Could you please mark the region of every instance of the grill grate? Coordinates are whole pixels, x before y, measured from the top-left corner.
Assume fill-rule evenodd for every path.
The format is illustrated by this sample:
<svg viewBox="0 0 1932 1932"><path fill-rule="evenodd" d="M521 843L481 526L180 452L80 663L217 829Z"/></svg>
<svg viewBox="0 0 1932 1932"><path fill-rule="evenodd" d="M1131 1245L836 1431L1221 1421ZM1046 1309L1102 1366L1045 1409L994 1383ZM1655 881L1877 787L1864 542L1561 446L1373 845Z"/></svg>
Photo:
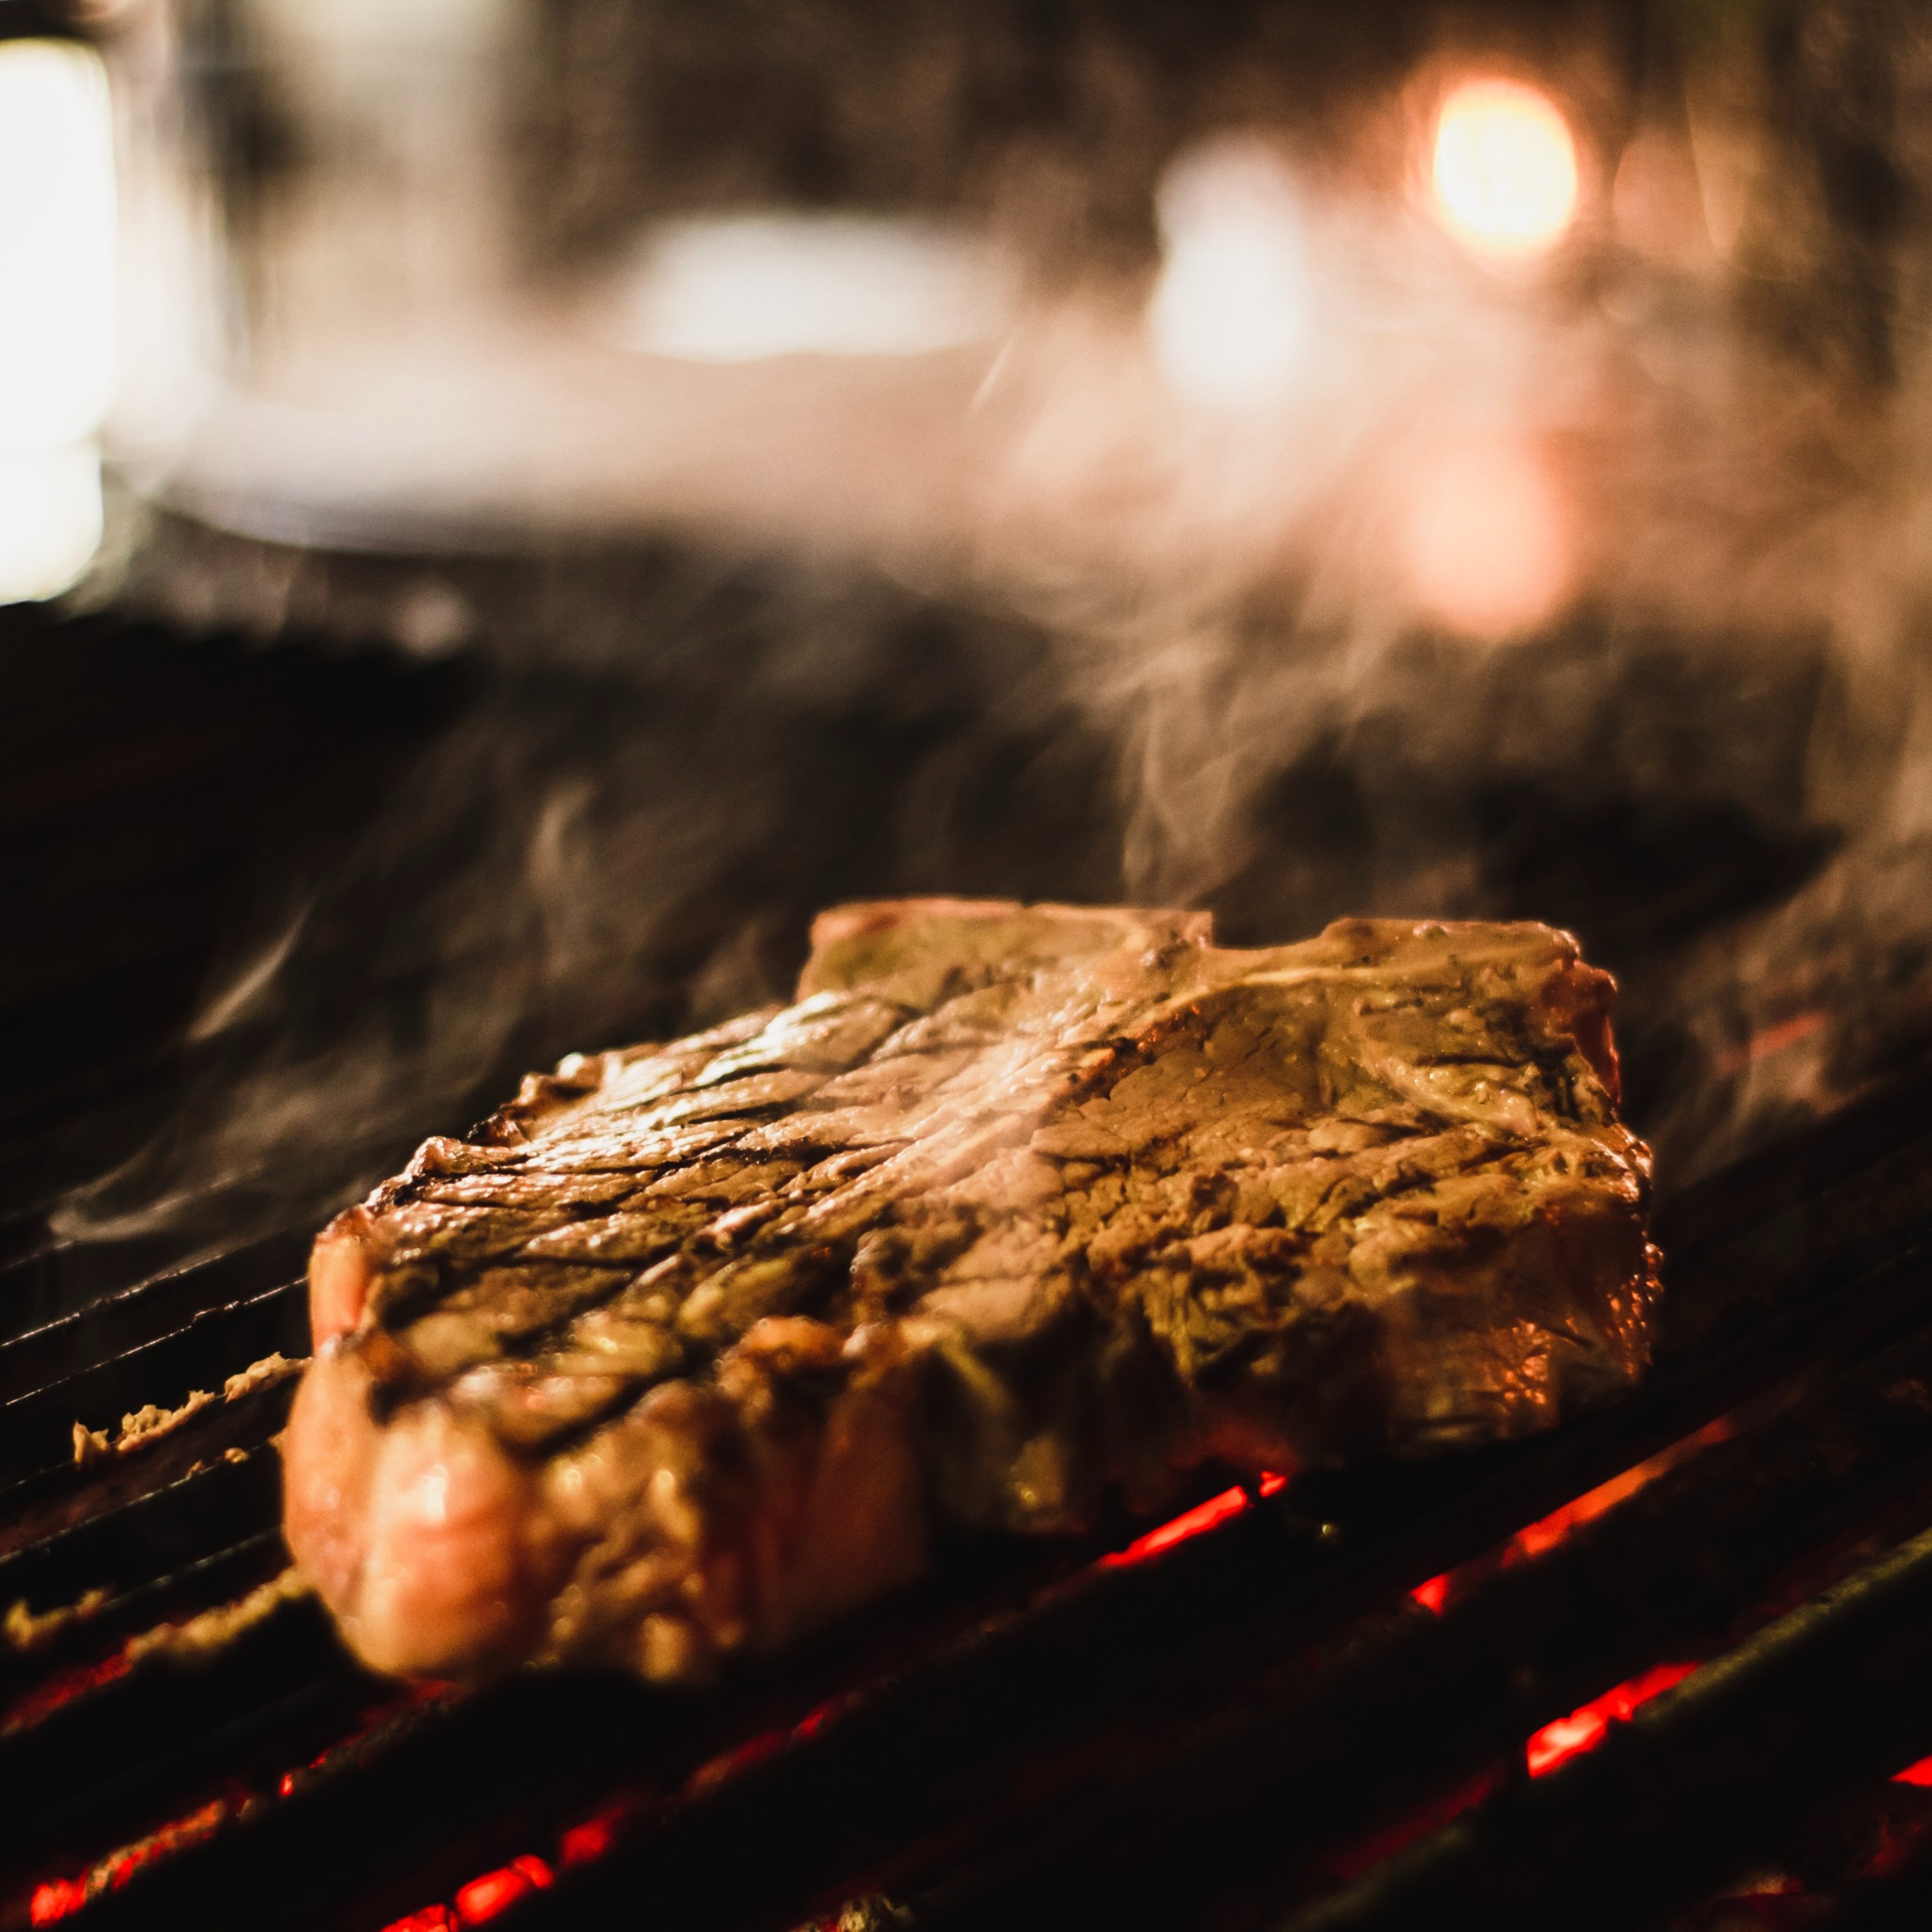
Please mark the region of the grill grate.
<svg viewBox="0 0 1932 1932"><path fill-rule="evenodd" d="M1674 1206L1671 1310L1654 1378L1636 1400L1538 1442L1432 1465L1327 1475L1198 1513L1210 1526L1143 1561L1094 1561L1131 1526L1079 1551L966 1550L938 1586L712 1696L675 1699L602 1678L522 1678L473 1693L403 1694L350 1665L310 1599L290 1597L206 1658L141 1638L149 1624L233 1599L280 1570L273 1433L288 1384L211 1407L154 1447L85 1469L56 1467L56 1418L144 1360L206 1385L244 1361L257 1334L229 1312L298 1306L274 1244L175 1273L7 1345L70 1372L26 1397L17 1441L42 1460L14 1491L0 1594L46 1610L105 1590L98 1608L10 1660L0 1774L26 1796L8 1881L15 1911L50 1918L101 1858L183 1819L199 1822L87 1904L89 1923L242 1922L268 1896L284 1925L382 1927L521 1852L554 1884L506 1881L516 1924L574 1923L647 1895L680 1926L778 1926L884 1887L932 1928L1068 1921L1268 1922L1348 1865L1336 1847L1374 1844L1471 1791L1487 1799L1306 1910L1296 1926L1411 1924L1426 1900L1465 1895L1494 1923L1646 1924L1776 1850L1818 1807L1884 1780L1932 1742L1932 1666L1916 1656L1932 1575L1932 1162L1900 1136L1927 1114L1927 1084L1880 1096ZM1552 1777L1523 1779L1522 1739L1601 1692L1666 1662L1727 1658ZM564 1870L560 1848L574 1826L610 1817L613 1849ZM117 1312L166 1306L176 1328L118 1354ZM1578 1866L1642 1876L1593 1888L1587 1918L1568 1898ZM1618 1477L1688 1436L1644 1480Z"/></svg>
<svg viewBox="0 0 1932 1932"><path fill-rule="evenodd" d="M0 992L30 1029L67 1022L134 972L152 976L71 1065L43 1040L0 1124L0 1168L16 1212L0 1237L0 1609L20 1603L0 1651L0 1780L13 1796L0 1862L0 1932L28 1922L334 1928L630 1922L777 1932L885 1895L922 1932L1001 1926L1384 1927L1462 1918L1499 1925L1705 1924L1720 1887L1775 1864L1815 1923L1888 1924L1932 1893L1932 1791L1888 1780L1932 1746L1932 1662L1920 1659L1932 1569L1932 1073L1900 1081L1667 1204L1660 1228L1671 1287L1655 1372L1636 1398L1538 1441L1431 1464L1306 1477L1270 1495L1209 1485L1170 1535L1118 1522L1078 1547L961 1546L935 1583L705 1696L658 1694L618 1678L530 1676L471 1691L382 1682L348 1660L313 1600L285 1590L274 1450L293 1384L273 1382L209 1404L146 1447L74 1462L74 1430L211 1390L262 1356L305 1347L299 1230L176 1265L142 1240L89 1250L35 1246L31 1208L83 1166L44 1156L50 1121L97 1121L109 1156L170 1092L158 1046L209 953L220 842L185 863L202 896L150 896L176 922L139 960ZM1580 1751L1588 1706L1624 1707L1708 1663ZM239 725L204 728L182 770L232 748Z"/></svg>

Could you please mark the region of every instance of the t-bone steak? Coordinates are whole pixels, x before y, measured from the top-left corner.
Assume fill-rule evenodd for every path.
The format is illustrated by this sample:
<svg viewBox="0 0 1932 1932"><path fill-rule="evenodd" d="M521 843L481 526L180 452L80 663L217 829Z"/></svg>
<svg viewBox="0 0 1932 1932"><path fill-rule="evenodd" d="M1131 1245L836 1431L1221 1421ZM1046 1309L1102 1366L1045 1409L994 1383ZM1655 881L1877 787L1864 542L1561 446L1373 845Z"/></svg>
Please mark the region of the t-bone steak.
<svg viewBox="0 0 1932 1932"><path fill-rule="evenodd" d="M460 1677L525 1660L616 1662L657 1680L701 1679L735 1653L767 1650L920 1574L940 1530L1066 1532L1092 1523L1108 1496L1153 1510L1208 1462L1250 1474L1375 1453L1411 1455L1520 1436L1631 1384L1646 1366L1658 1285L1646 1228L1649 1156L1617 1118L1611 980L1546 926L1352 920L1278 950L1216 950L1199 914L932 900L852 905L821 916L796 1001L672 1043L568 1058L464 1140L440 1138L317 1239L310 1270L316 1353L285 1436L286 1534L297 1559L362 1658L379 1669Z"/></svg>

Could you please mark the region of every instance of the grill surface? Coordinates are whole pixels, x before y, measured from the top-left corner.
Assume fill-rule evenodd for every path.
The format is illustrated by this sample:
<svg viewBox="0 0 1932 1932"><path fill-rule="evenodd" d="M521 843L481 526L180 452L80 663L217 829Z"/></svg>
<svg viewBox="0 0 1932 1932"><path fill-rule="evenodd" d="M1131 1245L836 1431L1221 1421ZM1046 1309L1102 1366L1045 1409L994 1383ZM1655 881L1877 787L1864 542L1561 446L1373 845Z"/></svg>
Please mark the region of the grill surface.
<svg viewBox="0 0 1932 1932"><path fill-rule="evenodd" d="M94 756L92 782L40 788L23 752L8 824L40 826L41 920L94 906L97 937L5 989L22 1053L7 1124L10 1257L0 1277L0 1606L21 1602L0 1656L0 1778L14 1796L0 1869L0 1924L388 1925L584 1924L619 1914L692 1928L787 1928L882 1896L927 1929L1058 1925L1714 1924L1724 1888L1757 1881L1827 1924L1905 1923L1927 1894L1932 1795L1888 1780L1932 1745L1932 1074L1903 1076L1665 1204L1669 1294L1657 1371L1638 1397L1538 1442L1436 1463L1304 1477L1273 1494L1223 1491L1166 1534L1118 1522L1077 1548L976 1545L951 1552L940 1579L805 1651L696 1697L595 1676L522 1677L473 1692L380 1682L346 1659L311 1599L282 1590L275 1433L292 1382L215 1402L146 1448L74 1463L74 1424L98 1428L304 1346L299 1226L170 1265L166 1234L66 1248L34 1234L57 1189L135 1145L182 1091L169 1052L251 878L323 844L470 700L475 673L207 653L184 667L156 640L63 632L24 617L106 675L118 727L40 658L48 706L123 750L153 722L153 763ZM1607 1692L1684 1678L1564 1762L1547 1732ZM93 859L165 806L179 818L154 824L138 891ZM800 898L890 881L809 878Z"/></svg>

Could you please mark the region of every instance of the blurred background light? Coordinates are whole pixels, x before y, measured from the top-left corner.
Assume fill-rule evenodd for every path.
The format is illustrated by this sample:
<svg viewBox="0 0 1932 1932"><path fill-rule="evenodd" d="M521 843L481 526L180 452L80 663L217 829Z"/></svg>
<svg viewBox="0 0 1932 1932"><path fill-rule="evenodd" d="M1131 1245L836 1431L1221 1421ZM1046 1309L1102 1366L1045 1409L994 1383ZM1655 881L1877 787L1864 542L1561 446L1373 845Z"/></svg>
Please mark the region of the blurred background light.
<svg viewBox="0 0 1932 1932"><path fill-rule="evenodd" d="M82 442L37 451L0 454L0 604L44 598L68 589L86 569L99 544L103 526L99 457L92 443Z"/></svg>
<svg viewBox="0 0 1932 1932"><path fill-rule="evenodd" d="M988 339L1006 326L1009 302L1004 280L983 248L938 224L886 216L764 213L668 222L656 230L625 303L620 330L627 346L650 352L706 361L746 361L790 353L913 355Z"/></svg>
<svg viewBox="0 0 1932 1932"><path fill-rule="evenodd" d="M116 377L115 204L112 134L106 79L99 58L88 48L56 40L22 40L0 44L0 598L10 601L52 595L74 581L98 544L101 524L99 466L92 438L108 410Z"/></svg>
<svg viewBox="0 0 1932 1932"><path fill-rule="evenodd" d="M1523 258L1545 253L1560 240L1575 219L1579 188L1576 143L1562 113L1547 96L1532 86L1500 78L1468 81L1454 88L1443 104L1436 128L1431 176L1437 208L1448 230L1474 252L1498 258Z"/></svg>
<svg viewBox="0 0 1932 1932"><path fill-rule="evenodd" d="M1414 598L1424 616L1449 629L1474 638L1497 638L1526 631L1554 616L1568 595L1576 578L1575 536L1568 506L1546 464L1534 446L1522 439L1478 440L1421 452L1410 466L1401 541Z"/></svg>
<svg viewBox="0 0 1932 1932"><path fill-rule="evenodd" d="M1307 369L1312 335L1312 282L1294 187L1285 168L1264 150L1230 143L1186 154L1170 167L1160 190L1157 205L1164 262L1148 314L1148 327L1156 363L1171 388L1192 400L1221 409L1259 406L1281 401L1296 388Z"/></svg>

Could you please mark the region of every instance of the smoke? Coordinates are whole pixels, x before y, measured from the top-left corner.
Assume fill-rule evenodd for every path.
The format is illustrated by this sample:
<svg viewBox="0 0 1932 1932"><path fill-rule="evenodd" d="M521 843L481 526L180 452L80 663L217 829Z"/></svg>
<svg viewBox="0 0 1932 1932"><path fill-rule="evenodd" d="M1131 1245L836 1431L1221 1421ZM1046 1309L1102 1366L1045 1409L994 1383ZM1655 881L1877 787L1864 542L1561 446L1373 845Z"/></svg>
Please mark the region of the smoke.
<svg viewBox="0 0 1932 1932"><path fill-rule="evenodd" d="M530 1065L782 996L816 906L845 896L936 890L1211 906L1231 943L1291 940L1344 914L1538 918L1570 926L1622 977L1630 1106L1676 1185L1932 1047L1932 664L1924 642L1932 538L1928 225L1932 40L1914 16L1878 0L1829 0L1780 38L1749 11L1666 13L1634 78L1574 65L1565 101L1581 138L1574 228L1535 258L1472 253L1430 210L1414 157L1449 62L1361 108L1346 152L1318 152L1280 130L1216 136L1176 164L1160 262L1048 280L1000 352L896 376L902 412L866 413L853 448L894 447L874 481L839 475L856 533L843 550L826 534L832 376L798 372L812 397L747 493L766 561L721 560L695 539L638 574L566 554L526 568L448 562L439 592L497 647L574 660L568 673L504 672L325 878L305 882L210 991L186 1048L190 1092L170 1136L67 1204L66 1234L286 1225L366 1186L423 1132L461 1126ZM677 460L640 453L726 522L724 460L702 474L688 411ZM655 516L670 500L627 484L605 510ZM764 402L730 414L730 464L740 464ZM778 398L789 376L776 364L740 396ZM1224 329L1230 288L1250 308Z"/></svg>
<svg viewBox="0 0 1932 1932"><path fill-rule="evenodd" d="M986 490L980 568L1058 645L1068 692L1118 751L1126 884L1136 898L1215 906L1229 935L1286 938L1343 910L1567 922L1624 979L1634 1107L1678 1184L1932 1048L1928 908L1932 906L1932 691L1926 666L1930 154L1923 150L1932 45L1923 23L1889 5L1846 4L1806 8L1790 38L1684 17L1600 170L1567 252L1512 274L1458 252L1415 203L1276 149L1280 179L1295 182L1306 310L1282 321L1306 355L1298 390L1274 366L1239 409L1214 409L1160 374L1138 337L1135 304L1062 317L1006 358L998 399L1009 420ZM1226 152L1232 206L1255 206L1252 146ZM1172 333L1174 291L1165 280L1154 311ZM1197 202L1205 164L1184 164Z"/></svg>
<svg viewBox="0 0 1932 1932"><path fill-rule="evenodd" d="M428 1132L458 1132L508 1096L521 1072L574 1051L685 1030L788 995L809 920L822 904L868 891L970 889L1118 896L1098 750L1079 730L1046 728L1013 652L1024 640L992 622L950 625L908 593L808 569L692 556L633 577L632 617L650 674L482 670L469 707L344 838L319 877L284 879L188 1026L170 1126L131 1160L68 1196L54 1218L57 1234L80 1240L166 1240L192 1250L314 1220L375 1184Z"/></svg>

